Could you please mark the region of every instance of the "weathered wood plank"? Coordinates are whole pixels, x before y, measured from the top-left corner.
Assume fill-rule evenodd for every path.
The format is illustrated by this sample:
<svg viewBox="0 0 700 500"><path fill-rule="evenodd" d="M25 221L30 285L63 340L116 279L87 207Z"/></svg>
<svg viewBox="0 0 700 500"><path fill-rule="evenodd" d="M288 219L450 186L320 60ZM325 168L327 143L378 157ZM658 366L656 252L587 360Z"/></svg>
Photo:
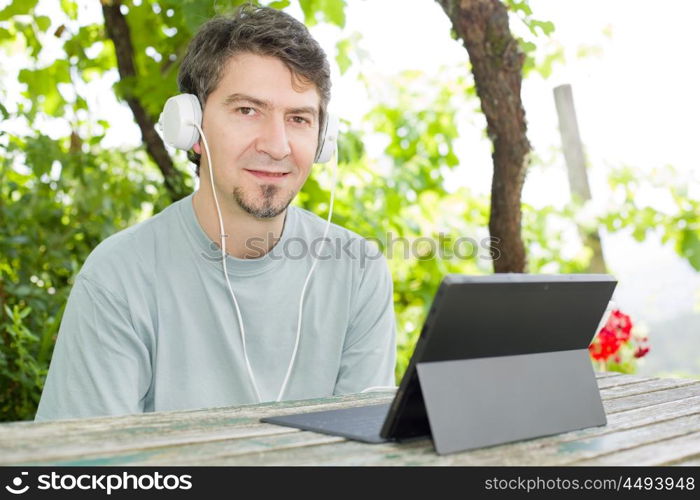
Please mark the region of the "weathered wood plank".
<svg viewBox="0 0 700 500"><path fill-rule="evenodd" d="M689 379L665 378L663 379L654 379L644 382L639 382L632 384L620 385L606 388L601 390L601 398L606 401L619 398L648 393L696 384L697 380Z"/></svg>
<svg viewBox="0 0 700 500"><path fill-rule="evenodd" d="M693 383L660 391L656 391L607 400L603 400L604 407L607 415L622 411L649 406L666 402L675 401L700 395L700 382L694 381Z"/></svg>
<svg viewBox="0 0 700 500"><path fill-rule="evenodd" d="M694 466L696 467L700 466L700 454L699 454L692 457L689 457L677 462L671 462L667 465L682 466Z"/></svg>
<svg viewBox="0 0 700 500"><path fill-rule="evenodd" d="M281 427L270 424L253 423L248 425L229 426L218 429L196 429L170 433L134 434L125 439L125 434L105 434L101 439L85 439L77 433L64 436L64 441L60 442L60 436L56 436L50 444L44 443L25 442L10 448L3 448L0 465L30 464L38 461L42 463L58 463L78 457L95 455L99 456L118 455L135 450L165 447L172 449L192 443L214 442L248 438L255 439L264 436L298 433L298 429Z"/></svg>
<svg viewBox="0 0 700 500"><path fill-rule="evenodd" d="M677 462L700 456L700 431L678 437L663 440L621 451L616 451L610 454L600 456L590 459L573 462L567 465L600 465L604 466L627 465L652 466L672 465Z"/></svg>
<svg viewBox="0 0 700 500"><path fill-rule="evenodd" d="M599 389L604 389L619 386L627 385L636 384L650 381L655 379L647 377L631 376L625 376L623 377L606 377L601 379L597 379Z"/></svg>
<svg viewBox="0 0 700 500"><path fill-rule="evenodd" d="M0 427L0 464L12 464L28 462L35 460L58 460L87 453L98 454L116 453L131 450L140 450L151 447L169 446L250 436L289 433L298 430L269 424L259 424L259 419L270 414L273 406L275 414L295 413L323 409L342 408L370 403L383 403L391 400L392 394L377 394L319 400L289 402L280 406L269 405L249 406L204 411L182 412L94 419L85 422L85 429L81 429L77 420L39 423L34 426L28 425Z"/></svg>
<svg viewBox="0 0 700 500"><path fill-rule="evenodd" d="M263 455L272 449L279 450L296 450L319 445L327 445L344 441L344 438L315 433L298 431L296 432L221 441L211 442L200 444L185 444L175 447L152 448L140 450L134 450L128 453L112 454L101 456L91 456L77 457L56 461L37 461L21 464L34 466L41 465L82 466L129 465L197 465L210 462L212 454L216 456L233 457L241 455Z"/></svg>
<svg viewBox="0 0 700 500"><path fill-rule="evenodd" d="M568 457L557 456L545 460L542 465L569 465L584 458L593 459L588 463L595 464L605 455L612 455L643 446L650 453L655 454L654 447L649 445L657 445L665 440L682 436L686 437L700 431L700 413L691 415L638 428L620 432L574 443L563 443L559 450L568 454ZM676 458L687 456L685 451L678 448ZM673 450L667 450L666 461L673 459ZM636 462L629 465L637 465Z"/></svg>
<svg viewBox="0 0 700 500"><path fill-rule="evenodd" d="M305 449L302 453L290 453L274 450L263 455L252 455L219 457L200 462L199 465L241 466L239 465L256 466L268 465L273 466L294 464L299 465L353 466L398 466L427 465L431 466L446 465L440 456L436 455L431 441L425 439L401 444L394 443L374 444L368 444L352 441L345 441L329 446L317 446Z"/></svg>

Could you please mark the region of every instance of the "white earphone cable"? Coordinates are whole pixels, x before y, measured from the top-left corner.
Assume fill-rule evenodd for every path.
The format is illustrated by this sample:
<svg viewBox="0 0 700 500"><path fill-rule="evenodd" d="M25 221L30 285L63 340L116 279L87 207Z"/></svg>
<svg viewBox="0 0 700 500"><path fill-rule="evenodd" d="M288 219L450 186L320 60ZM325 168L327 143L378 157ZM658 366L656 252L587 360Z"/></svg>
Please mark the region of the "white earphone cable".
<svg viewBox="0 0 700 500"><path fill-rule="evenodd" d="M334 196L337 178L338 156L338 146L336 142L336 147L333 158L333 175L328 217L318 254L316 257L307 276L302 289L299 308L297 334L294 348L291 360L283 383L277 398L277 402L281 401L282 396L288 383L297 353L299 344L305 292L309 281L318 261L318 255L320 257L321 249L325 243L331 222L334 202ZM309 251L312 249L309 246Z"/></svg>
<svg viewBox="0 0 700 500"><path fill-rule="evenodd" d="M197 128L202 138L207 156L208 167L212 191L216 207L219 222L223 270L226 283L235 306L236 312L241 334L241 339L246 367L257 398L258 402L262 401L250 364L247 354L244 325L238 304L228 276L227 267L226 239L228 236L225 232L220 208L214 184L213 171L209 147L206 138L200 125L195 123L193 125Z"/></svg>
<svg viewBox="0 0 700 500"><path fill-rule="evenodd" d="M380 391L393 391L397 390L397 386L372 386L359 391L362 393Z"/></svg>

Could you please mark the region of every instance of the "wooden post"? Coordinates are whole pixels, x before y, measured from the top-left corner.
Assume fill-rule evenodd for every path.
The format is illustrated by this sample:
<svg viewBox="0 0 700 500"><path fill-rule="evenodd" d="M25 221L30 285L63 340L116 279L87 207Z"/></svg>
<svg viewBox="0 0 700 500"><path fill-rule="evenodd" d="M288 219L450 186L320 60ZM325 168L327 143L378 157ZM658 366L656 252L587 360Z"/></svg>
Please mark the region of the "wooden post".
<svg viewBox="0 0 700 500"><path fill-rule="evenodd" d="M573 199L580 202L584 202L591 199L591 194L586 169L586 162L577 122L571 85L566 84L554 88L554 96L558 117L563 151L567 168L570 189ZM594 273L603 273L607 272L598 230L589 231L583 228L578 228L585 245L592 249L593 255L588 267L587 271Z"/></svg>

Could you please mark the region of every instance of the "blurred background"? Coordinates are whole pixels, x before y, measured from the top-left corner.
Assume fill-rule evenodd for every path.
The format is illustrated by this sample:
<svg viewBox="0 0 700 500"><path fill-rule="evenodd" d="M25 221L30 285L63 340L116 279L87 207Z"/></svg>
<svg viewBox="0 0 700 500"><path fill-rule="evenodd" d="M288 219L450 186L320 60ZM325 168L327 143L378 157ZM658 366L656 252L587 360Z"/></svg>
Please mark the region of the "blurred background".
<svg viewBox="0 0 700 500"><path fill-rule="evenodd" d="M525 57L522 73L522 99L531 151L522 193L522 237L529 273L586 273L601 265L619 280L614 299L622 315L632 323L631 334L618 324L607 325L624 336L610 356L591 355L596 368L652 376L700 376L700 161L697 149L700 77L691 36L700 12L700 4L692 0L652 1L507 0L509 27ZM177 93L176 74L188 42L201 22L242 2L228 1L144 1L0 0L0 303L0 420L33 419L63 310L74 277L91 250L105 237L147 218L196 188L197 181L185 154L163 146L152 127L166 98ZM341 116L340 167L333 221L371 239L385 240L387 233L406 238L488 238L494 165L489 137L468 54L440 3L430 0L285 0L259 3L282 9L307 24L330 58L333 81L332 110ZM487 250L462 258L446 258L429 246L406 257L397 254L388 260L394 278L399 337L398 378L403 374L440 277L449 272L486 274L495 271ZM591 199L576 198L568 177L554 90L570 84ZM326 217L331 175L318 165L294 203Z"/></svg>

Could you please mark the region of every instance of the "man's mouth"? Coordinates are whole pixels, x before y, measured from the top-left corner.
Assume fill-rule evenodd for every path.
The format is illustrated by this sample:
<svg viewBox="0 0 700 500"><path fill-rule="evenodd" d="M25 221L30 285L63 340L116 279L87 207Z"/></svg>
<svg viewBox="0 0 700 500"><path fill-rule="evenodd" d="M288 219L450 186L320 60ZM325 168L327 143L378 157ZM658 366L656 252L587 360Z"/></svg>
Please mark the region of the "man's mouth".
<svg viewBox="0 0 700 500"><path fill-rule="evenodd" d="M275 172L271 171L255 170L245 169L245 170L258 178L269 180L282 179L289 175L289 172Z"/></svg>

